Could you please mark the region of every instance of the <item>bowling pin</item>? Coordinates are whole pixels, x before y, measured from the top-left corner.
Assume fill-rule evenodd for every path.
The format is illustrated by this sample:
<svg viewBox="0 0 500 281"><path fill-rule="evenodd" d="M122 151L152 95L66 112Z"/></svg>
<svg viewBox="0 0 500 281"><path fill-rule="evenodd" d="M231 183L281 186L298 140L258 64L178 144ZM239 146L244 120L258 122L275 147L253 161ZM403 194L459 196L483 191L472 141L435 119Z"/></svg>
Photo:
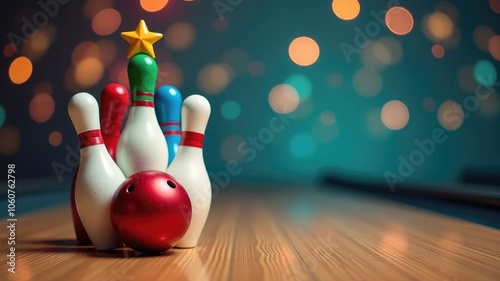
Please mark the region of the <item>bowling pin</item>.
<svg viewBox="0 0 500 281"><path fill-rule="evenodd" d="M117 149L117 163L125 175L127 177L140 171L149 170L165 171L167 166L168 156L167 144L156 118L154 107L154 91L156 78L158 70L156 63L152 58L144 54L136 54L130 61L128 67L128 72L132 97L132 102L126 124L119 138Z"/></svg>
<svg viewBox="0 0 500 281"><path fill-rule="evenodd" d="M108 84L103 90L100 97L101 105L100 109L102 137L107 150L113 160L116 160L116 148L119 137L124 115L125 115L129 101L129 94L126 88L119 84ZM71 208L74 227L77 240L84 245L91 245L92 243L84 228L78 213L74 196L75 182L79 168L77 167L74 174L71 189Z"/></svg>
<svg viewBox="0 0 500 281"><path fill-rule="evenodd" d="M78 213L82 223L96 250L107 250L119 247L123 245L113 229L110 217L110 204L113 196L116 190L125 179L123 174L110 156L105 147L101 134L99 119L99 109L96 99L91 95L87 93L78 93L71 98L68 105L68 112L80 140L80 163L75 182L75 200Z"/></svg>
<svg viewBox="0 0 500 281"><path fill-rule="evenodd" d="M168 85L164 85L157 89L154 96L155 111L158 122L162 130L166 140L168 149L168 164L170 164L176 155L181 138L180 125L182 97L180 91L175 87Z"/></svg>
<svg viewBox="0 0 500 281"><path fill-rule="evenodd" d="M187 192L190 198L192 207L192 216L190 225L185 235L176 246L180 248L191 248L196 246L206 221L209 211L211 203L211 185L204 161L203 154L203 141L204 135L211 111L210 105L207 99L200 95L191 95L184 100L182 107L182 120L181 125L182 129L180 145L176 156L166 171L179 181L183 186Z"/></svg>
<svg viewBox="0 0 500 281"><path fill-rule="evenodd" d="M113 83L105 86L105 87L101 93L100 100L100 106L101 128L104 143L112 159L116 161L116 149L119 138L124 116L128 107L129 101L129 92L125 87L119 84Z"/></svg>

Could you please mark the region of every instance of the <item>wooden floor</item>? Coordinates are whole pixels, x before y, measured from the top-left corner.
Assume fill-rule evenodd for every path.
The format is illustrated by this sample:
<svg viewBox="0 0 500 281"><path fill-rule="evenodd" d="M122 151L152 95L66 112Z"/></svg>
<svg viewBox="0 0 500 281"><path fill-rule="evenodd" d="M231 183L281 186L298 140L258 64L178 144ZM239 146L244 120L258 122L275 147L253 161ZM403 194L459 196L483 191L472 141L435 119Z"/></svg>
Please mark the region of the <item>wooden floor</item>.
<svg viewBox="0 0 500 281"><path fill-rule="evenodd" d="M481 280L500 280L500 231L479 225L400 204L357 194L279 189L286 192L284 196L271 189L260 189L256 188L228 188L214 198L211 212L199 246L194 249L173 249L160 256L143 256L127 248L106 252L96 252L90 247L77 245L74 238L69 207L57 208L20 217L17 223L17 261L15 274L8 273L6 263L2 262L0 269L0 280L89 280L93 281L174 280L359 280L436 280L444 281ZM7 245L5 233L1 238L1 255L4 262Z"/></svg>

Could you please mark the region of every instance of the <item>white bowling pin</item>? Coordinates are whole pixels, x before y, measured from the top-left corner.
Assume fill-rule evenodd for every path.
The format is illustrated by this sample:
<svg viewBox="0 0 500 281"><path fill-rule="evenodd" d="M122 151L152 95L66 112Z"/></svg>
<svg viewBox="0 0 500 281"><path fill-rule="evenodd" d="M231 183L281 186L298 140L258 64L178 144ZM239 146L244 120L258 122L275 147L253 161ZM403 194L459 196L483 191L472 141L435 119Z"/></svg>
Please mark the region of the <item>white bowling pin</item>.
<svg viewBox="0 0 500 281"><path fill-rule="evenodd" d="M126 124L121 134L118 142L116 159L118 165L125 175L127 177L140 171L151 170L163 171L167 168L168 154L167 144L162 131L157 121L154 106L154 90L157 72L157 67L155 61L150 57L144 54L138 54L131 59L128 67L128 71L132 96L132 102Z"/></svg>
<svg viewBox="0 0 500 281"><path fill-rule="evenodd" d="M181 121L182 133L180 146L174 159L166 171L179 181L183 186L187 192L191 201L192 209L192 216L190 225L185 235L176 246L180 248L191 248L196 246L206 221L209 211L211 203L211 183L205 165L203 155L203 139L207 124L210 116L211 108L207 99L200 95L191 95L184 100L182 107L182 123Z"/></svg>
<svg viewBox="0 0 500 281"><path fill-rule="evenodd" d="M94 97L87 93L78 93L71 98L68 105L68 112L80 140L80 164L75 183L75 195L76 207L84 227L88 234L96 250L108 250L120 247L123 245L113 229L110 216L110 207L111 201L115 192L119 186L125 179L124 175L112 159L105 147L101 134L98 103Z"/></svg>

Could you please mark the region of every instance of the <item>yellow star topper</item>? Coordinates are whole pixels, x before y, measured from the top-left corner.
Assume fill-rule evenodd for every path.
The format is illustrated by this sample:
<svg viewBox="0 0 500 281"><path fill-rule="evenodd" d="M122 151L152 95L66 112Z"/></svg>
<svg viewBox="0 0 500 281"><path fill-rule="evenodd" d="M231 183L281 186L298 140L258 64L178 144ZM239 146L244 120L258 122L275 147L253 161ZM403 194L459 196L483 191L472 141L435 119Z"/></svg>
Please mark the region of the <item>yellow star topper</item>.
<svg viewBox="0 0 500 281"><path fill-rule="evenodd" d="M150 32L144 20L141 20L137 27L134 31L122 32L121 35L130 45L127 55L128 60L135 55L141 53L145 53L155 59L155 52L154 54L153 44L162 38L164 36L160 33Z"/></svg>

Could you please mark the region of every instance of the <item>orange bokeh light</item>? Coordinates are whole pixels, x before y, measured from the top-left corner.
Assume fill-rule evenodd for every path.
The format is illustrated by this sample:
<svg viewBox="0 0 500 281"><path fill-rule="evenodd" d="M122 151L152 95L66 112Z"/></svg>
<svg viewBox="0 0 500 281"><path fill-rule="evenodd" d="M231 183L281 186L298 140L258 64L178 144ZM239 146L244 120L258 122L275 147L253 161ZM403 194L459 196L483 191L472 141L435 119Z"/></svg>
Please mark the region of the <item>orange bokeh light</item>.
<svg viewBox="0 0 500 281"><path fill-rule="evenodd" d="M344 20L351 20L357 17L360 11L360 5L358 1L356 0L334 0L332 3L332 9L335 15L341 19Z"/></svg>
<svg viewBox="0 0 500 281"><path fill-rule="evenodd" d="M270 92L268 98L269 104L272 109L276 112L282 114L287 114L292 112L296 110L300 102L298 93L294 88L289 85L285 84L279 84L274 87Z"/></svg>
<svg viewBox="0 0 500 281"><path fill-rule="evenodd" d="M92 20L92 28L95 33L102 36L110 35L118 29L121 23L121 15L117 10L113 9L104 9L95 15Z"/></svg>
<svg viewBox="0 0 500 281"><path fill-rule="evenodd" d="M82 60L76 65L74 74L74 78L78 85L88 87L95 85L102 78L104 71L104 67L102 63L98 58L89 57Z"/></svg>
<svg viewBox="0 0 500 281"><path fill-rule="evenodd" d="M393 100L386 103L383 107L381 111L381 119L383 123L388 129L393 130L399 130L405 127L408 123L410 117L408 108L405 104L397 100Z"/></svg>
<svg viewBox="0 0 500 281"><path fill-rule="evenodd" d="M58 131L54 131L50 133L48 139L50 145L54 147L55 147L59 146L62 142L62 134Z"/></svg>
<svg viewBox="0 0 500 281"><path fill-rule="evenodd" d="M500 61L500 35L495 35L489 39L488 46L489 51L492 57Z"/></svg>
<svg viewBox="0 0 500 281"><path fill-rule="evenodd" d="M318 44L312 39L308 37L298 37L292 41L289 47L289 55L292 61L298 65L303 66L307 66L311 65L315 63L319 57L320 51Z"/></svg>
<svg viewBox="0 0 500 281"><path fill-rule="evenodd" d="M405 35L409 33L412 29L414 25L413 15L407 9L398 6L399 7L393 7L387 11L385 18L386 25L390 31L397 35Z"/></svg>
<svg viewBox="0 0 500 281"><path fill-rule="evenodd" d="M435 12L428 17L427 22L427 26L430 33L433 38L439 40L444 40L452 36L454 28L453 22L449 16L443 13L439 12Z"/></svg>
<svg viewBox="0 0 500 281"><path fill-rule="evenodd" d="M1 128L0 129L0 154L3 155L13 155L18 150L20 143L20 136L19 132L15 127L9 126L5 126Z"/></svg>
<svg viewBox="0 0 500 281"><path fill-rule="evenodd" d="M141 0L140 2L141 6L145 11L150 12L156 12L162 9L168 4L169 0Z"/></svg>
<svg viewBox="0 0 500 281"><path fill-rule="evenodd" d="M166 30L164 40L165 43L168 48L175 51L181 51L186 49L190 47L193 43L195 39L196 35L196 31L193 26L193 25L187 22L177 22L172 25Z"/></svg>
<svg viewBox="0 0 500 281"><path fill-rule="evenodd" d="M51 95L45 93L41 93L34 96L31 101L29 105L29 113L32 119L36 122L41 123L45 122L50 119L54 112L55 104L54 100Z"/></svg>
<svg viewBox="0 0 500 281"><path fill-rule="evenodd" d="M32 74L33 68L31 61L26 57L21 56L21 57L16 58L11 64L9 68L9 76L11 80L14 84L22 84L28 80Z"/></svg>

